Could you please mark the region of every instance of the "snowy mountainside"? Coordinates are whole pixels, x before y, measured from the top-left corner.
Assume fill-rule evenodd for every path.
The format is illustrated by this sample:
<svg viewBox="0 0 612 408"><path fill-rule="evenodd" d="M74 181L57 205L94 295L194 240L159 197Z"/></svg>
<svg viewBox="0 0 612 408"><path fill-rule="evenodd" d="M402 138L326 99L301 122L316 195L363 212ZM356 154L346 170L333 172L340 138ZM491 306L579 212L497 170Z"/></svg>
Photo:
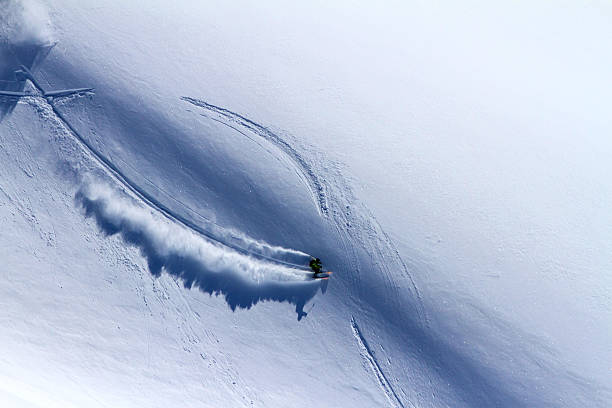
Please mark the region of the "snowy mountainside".
<svg viewBox="0 0 612 408"><path fill-rule="evenodd" d="M500 155L494 142L510 136L507 129L488 139L480 133L501 115L516 125L517 117L502 109L513 106L513 97L491 104L491 111L478 120L466 110L495 91L475 87L468 92L448 78L434 85L446 68L427 66L439 57L417 46L404 56L406 34L433 33L432 42L445 49L444 35L458 23L432 5L396 12L363 4L352 8L320 4L287 9L272 1L262 5L183 2L179 8L160 2L53 2L3 0L7 12L0 21L0 91L25 93L21 96L2 95L0 118L0 218L5 226L0 241L3 274L0 373L0 401L14 406L325 406L395 407L490 406L606 406L612 397L606 385L609 328L606 324L605 256L585 261L584 247L604 251L606 240L592 239L581 245L563 237L584 237L579 229L563 228L540 207L566 190L537 190L540 180L548 174L527 151L534 145L527 136L506 143L508 156ZM515 224L506 219L495 194L525 204L509 191L522 182L532 201ZM311 281L306 262L314 254L334 273L329 281ZM495 164L522 155L524 169L489 182L487 174L499 175ZM581 177L567 181L570 190L596 170L580 163L593 152L585 148L571 160ZM558 144L547 155L550 172L563 166L553 159L573 145ZM55 97L45 92L89 86L96 91ZM571 267L591 273L575 279L577 292L567 290ZM558 307L563 293L571 315L558 312L546 321L541 316ZM587 200L605 199L606 189L581 188ZM526 114L523 127L557 132ZM518 8L507 10L512 21L541 10ZM462 18L492 17L497 11L485 7L473 16L454 10ZM466 104L458 109L443 93L456 90ZM569 201L562 207L574 226L580 220ZM516 230L532 219L531 242ZM599 160L610 147L594 137L590 142L601 146ZM404 18L416 20L409 30L397 22ZM414 79L406 80L403 67L409 63ZM518 114L531 113L535 107L527 104ZM473 185L465 179L480 168ZM559 279L553 284L547 280L547 270ZM557 248L568 248L565 258L556 254ZM525 246L545 238L546 245ZM466 38L480 44L468 29Z"/></svg>
<svg viewBox="0 0 612 408"><path fill-rule="evenodd" d="M276 389L283 389L283 378L307 385L309 379L292 376L309 374L289 365L283 374L278 366L265 361L281 358L287 352L287 344L269 342L285 331L290 337L290 350L299 350L302 357L311 355L310 360L298 364L315 365L307 371L331 370L320 347L328 341L338 347L332 336L308 348L315 328L309 325L302 328L308 335L295 334L295 314L279 313L289 320L274 318L279 312L272 302L257 306L259 318L232 311L222 298L212 298L195 288L185 291L184 284L193 282L183 276L176 280L166 273L156 278L149 273L155 270L138 252L118 236L101 233L95 223L88 222L79 200L80 171L104 177L103 170L55 117L44 99L33 95L19 102L9 119L3 122L4 170L14 180L3 184L5 225L11 225L11 234L4 236L5 249L10 242L14 252L5 257L7 265L20 265L6 273L7 281L16 283L5 287L6 308L28 317L4 332L3 344L12 357L3 374L14 391L27 390L17 396L40 406L105 405L127 406L142 404L163 406L175 401L204 406L264 404L283 405L284 397L269 391L260 396L262 388L254 379L267 365L274 369L266 375L267 381L278 377ZM134 227L140 234L162 234L155 254L179 257L186 264L200 262L204 264L199 271L222 274L230 306L233 296L257 290L247 285L242 287L225 275L245 271L228 250L218 257L219 265L210 266L211 253L201 253L186 230L160 220L141 204L126 204L123 198L111 196L114 200L97 213L116 228L124 228L124 238L129 243L142 245L143 240L131 241ZM232 366L253 363L253 358L233 357L233 350L254 350L261 349L255 355L260 371ZM104 185L98 184L82 194L91 201L109 197ZM231 338L232 345L222 344L216 333L227 331L228 320L241 335ZM275 289L274 296L295 293L290 284ZM293 271L293 281L304 281L303 271ZM293 385L293 391L300 401L308 401L308 393L301 395ZM264 278L274 277L272 268L263 268ZM199 275L203 285L209 285L212 276ZM257 283L258 276L248 276L244 281ZM241 382L241 370L252 377ZM281 327L264 328L270 320ZM352 365L359 365L361 360L357 352ZM190 249L203 258L189 258ZM185 392L198 389L199 393L186 397ZM31 200L31 194L42 194L39 200ZM163 269L170 274L173 269L166 263ZM38 376L26 374L35 367ZM99 388L110 391L99 396ZM348 379L348 373L334 374ZM304 282L307 287L321 284ZM181 241L175 246L167 240ZM226 314L212 318L208 314ZM153 392L157 401L149 400ZM265 279L257 289L265 287ZM127 334L115 335L114 330ZM364 401L361 395L355 402Z"/></svg>

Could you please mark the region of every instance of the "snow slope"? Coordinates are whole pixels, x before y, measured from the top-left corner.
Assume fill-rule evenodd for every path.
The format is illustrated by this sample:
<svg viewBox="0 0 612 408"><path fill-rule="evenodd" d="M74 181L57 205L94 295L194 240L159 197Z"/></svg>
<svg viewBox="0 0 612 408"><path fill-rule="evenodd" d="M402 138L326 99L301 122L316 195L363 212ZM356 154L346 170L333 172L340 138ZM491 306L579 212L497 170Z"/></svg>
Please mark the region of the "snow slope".
<svg viewBox="0 0 612 408"><path fill-rule="evenodd" d="M611 144L604 136L610 125L603 107L611 62L603 46L610 33L606 3L560 10L551 3L443 5L311 3L289 7L279 2L222 4L106 1L103 5L63 0L47 4L3 0L0 90L26 90L27 98L3 97L0 118L0 253L2 259L0 401L12 406L358 406L423 407L462 406L607 406L612 400L609 386L612 331L610 316L610 184L605 178ZM310 255L321 257L334 276L328 281L310 281L306 265ZM95 93L45 99L43 91L81 87L95 87ZM30 68L36 81L17 82L14 73L21 63ZM578 14L583 31L564 31Z"/></svg>

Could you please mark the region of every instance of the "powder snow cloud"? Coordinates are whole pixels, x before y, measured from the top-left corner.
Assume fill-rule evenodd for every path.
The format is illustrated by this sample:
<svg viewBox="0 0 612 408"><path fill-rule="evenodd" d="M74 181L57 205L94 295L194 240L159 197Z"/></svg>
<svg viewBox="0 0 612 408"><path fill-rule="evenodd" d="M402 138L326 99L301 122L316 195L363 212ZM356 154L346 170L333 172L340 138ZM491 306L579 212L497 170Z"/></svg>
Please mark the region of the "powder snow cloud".
<svg viewBox="0 0 612 408"><path fill-rule="evenodd" d="M39 45L50 45L55 42L51 22L47 8L41 3L35 0L0 0L0 42L16 45L28 44Z"/></svg>
<svg viewBox="0 0 612 408"><path fill-rule="evenodd" d="M303 308L306 302L314 296L322 282L311 280L308 272L248 256L202 236L165 218L160 214L128 197L119 194L106 184L88 181L77 193L76 200L84 209L87 216L94 218L102 231L108 235L118 234L127 242L139 248L142 254L147 260L150 272L154 275L159 275L162 271L181 279L186 287L195 287L210 294L223 295L231 308L248 308L262 300L270 300L295 304L299 319L305 315Z"/></svg>

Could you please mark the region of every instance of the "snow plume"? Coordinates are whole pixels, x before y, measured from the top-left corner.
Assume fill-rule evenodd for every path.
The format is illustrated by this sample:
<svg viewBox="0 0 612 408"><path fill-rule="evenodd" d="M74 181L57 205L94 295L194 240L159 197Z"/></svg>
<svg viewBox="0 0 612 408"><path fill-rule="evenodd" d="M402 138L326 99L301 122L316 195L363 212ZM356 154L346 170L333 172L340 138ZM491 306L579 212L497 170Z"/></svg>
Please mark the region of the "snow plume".
<svg viewBox="0 0 612 408"><path fill-rule="evenodd" d="M260 241L256 240L239 231L224 228L212 223L206 223L206 227L212 236L217 237L229 246L237 247L249 252L261 255L262 258L271 258L290 263L307 265L312 256L300 251L273 245Z"/></svg>
<svg viewBox="0 0 612 408"><path fill-rule="evenodd" d="M15 45L28 44L44 46L54 44L54 38L50 20L47 9L42 4L35 0L0 0L0 41L6 43Z"/></svg>
<svg viewBox="0 0 612 408"><path fill-rule="evenodd" d="M195 287L209 294L222 295L233 311L236 307L248 308L263 300L294 303L299 320L307 314L303 311L304 304L313 297L323 282L311 280L309 274L304 271L250 257L204 237L182 226L175 223L149 208L124 195L120 195L105 184L88 182L76 194L77 203L85 210L86 216L94 218L102 231L108 235L120 234L124 241L139 248L142 254L147 260L150 271L153 275L157 276L164 272L180 278L186 287Z"/></svg>
<svg viewBox="0 0 612 408"><path fill-rule="evenodd" d="M11 91L23 91L24 82L16 82L14 73L22 64L32 70L45 59L53 47L55 43L49 17L45 7L35 0L0 0L0 90ZM13 107L3 104L0 110L0 120L7 113L11 111Z"/></svg>

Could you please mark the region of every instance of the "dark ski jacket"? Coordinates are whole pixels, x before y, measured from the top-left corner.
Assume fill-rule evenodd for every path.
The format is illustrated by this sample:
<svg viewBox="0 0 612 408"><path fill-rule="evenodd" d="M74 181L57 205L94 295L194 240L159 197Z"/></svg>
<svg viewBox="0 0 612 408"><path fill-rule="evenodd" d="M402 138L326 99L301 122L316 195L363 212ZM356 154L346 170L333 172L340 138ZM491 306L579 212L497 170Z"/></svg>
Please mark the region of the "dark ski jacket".
<svg viewBox="0 0 612 408"><path fill-rule="evenodd" d="M319 258L315 258L317 259L311 259L309 265L312 270L316 273L320 273L322 270L322 264Z"/></svg>

